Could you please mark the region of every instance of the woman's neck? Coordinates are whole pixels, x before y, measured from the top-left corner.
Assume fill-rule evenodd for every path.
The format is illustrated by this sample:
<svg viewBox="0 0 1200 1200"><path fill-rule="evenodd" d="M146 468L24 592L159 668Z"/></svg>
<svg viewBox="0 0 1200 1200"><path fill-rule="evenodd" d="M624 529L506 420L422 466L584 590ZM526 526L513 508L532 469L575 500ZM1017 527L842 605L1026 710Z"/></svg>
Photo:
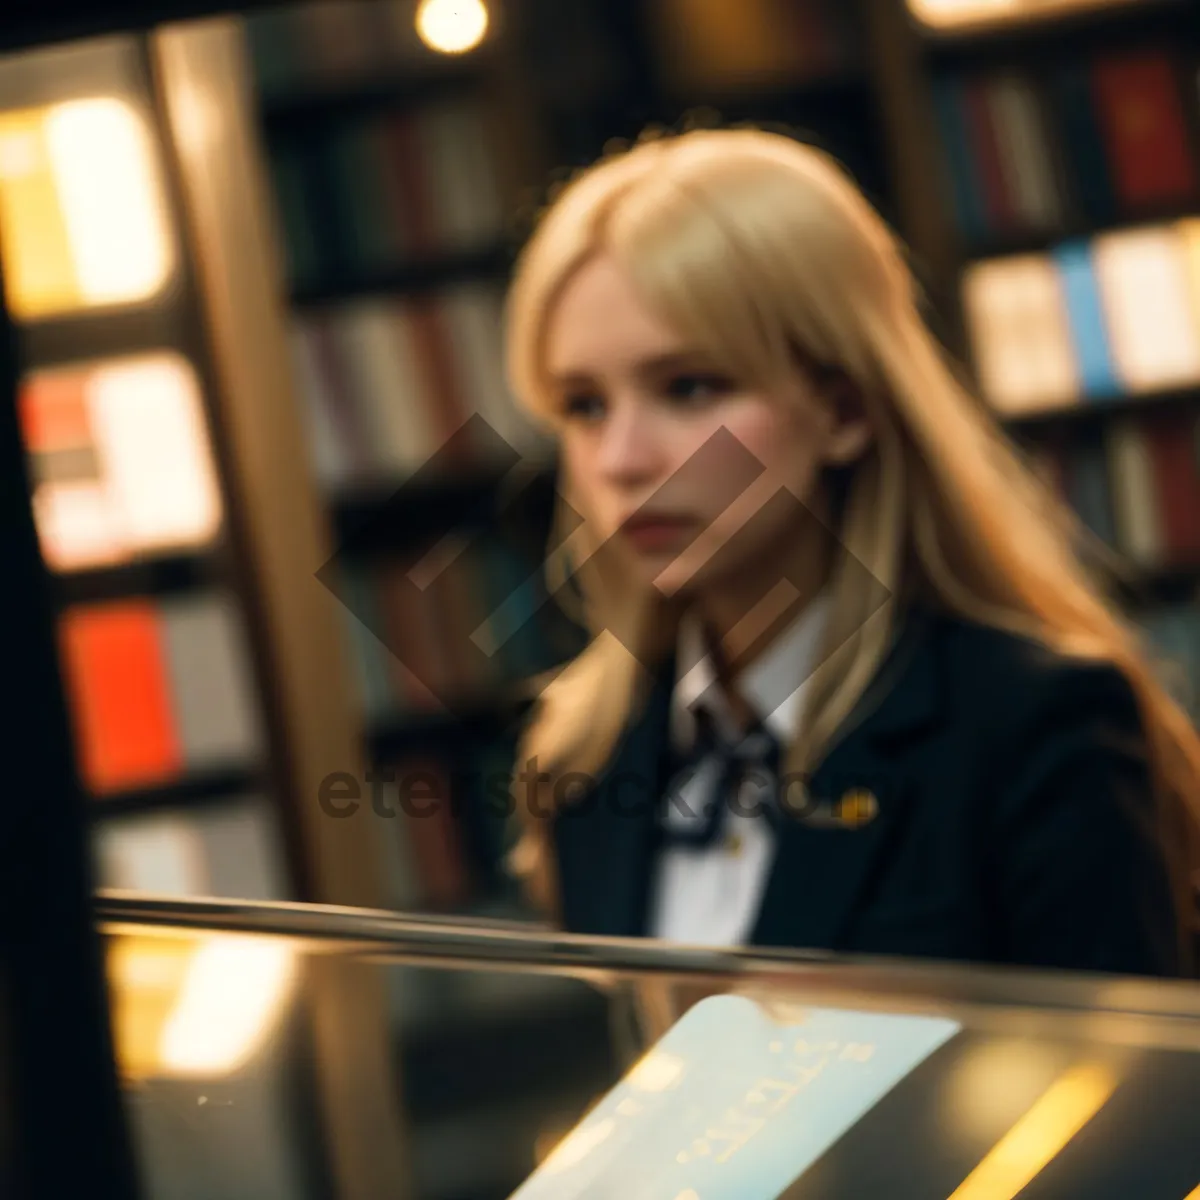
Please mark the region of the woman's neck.
<svg viewBox="0 0 1200 1200"><path fill-rule="evenodd" d="M801 538L774 553L762 557L762 570L740 570L736 577L716 583L697 597L696 608L722 684L729 690L749 667L763 657L825 588L832 570L836 545L834 537L816 520Z"/></svg>

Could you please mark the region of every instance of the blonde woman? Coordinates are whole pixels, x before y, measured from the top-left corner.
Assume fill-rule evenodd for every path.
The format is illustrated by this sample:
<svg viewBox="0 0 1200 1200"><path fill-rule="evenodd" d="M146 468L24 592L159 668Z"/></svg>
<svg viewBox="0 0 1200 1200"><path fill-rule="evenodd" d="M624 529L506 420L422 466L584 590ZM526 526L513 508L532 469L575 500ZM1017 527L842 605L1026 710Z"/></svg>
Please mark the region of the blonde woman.
<svg viewBox="0 0 1200 1200"><path fill-rule="evenodd" d="M895 237L830 157L785 135L731 128L647 139L583 172L556 197L525 249L511 288L507 328L510 379L517 397L556 434L562 475L562 517L549 564L557 581L573 577L592 636L585 651L545 682L521 744L512 791L523 832L513 862L544 909L567 931L722 945L748 944L1170 976L1190 970L1194 904L1190 884L1200 792L1200 739L1152 673L1137 641L1073 555L1078 531L964 388L920 318L913 281Z"/></svg>

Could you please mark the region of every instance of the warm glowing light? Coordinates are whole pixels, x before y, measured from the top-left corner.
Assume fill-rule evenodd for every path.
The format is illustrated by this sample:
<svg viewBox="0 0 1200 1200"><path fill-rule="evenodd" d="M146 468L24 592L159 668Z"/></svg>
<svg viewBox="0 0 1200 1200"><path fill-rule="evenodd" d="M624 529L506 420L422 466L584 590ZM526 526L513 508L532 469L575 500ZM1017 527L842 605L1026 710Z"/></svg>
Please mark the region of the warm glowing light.
<svg viewBox="0 0 1200 1200"><path fill-rule="evenodd" d="M948 1081L946 1104L947 1119L969 1136L982 1138L1011 1123L1017 1114L1025 1111L1033 1098L1044 1093L1061 1069L1061 1064L1041 1043L1012 1039L999 1039L976 1046L961 1059Z"/></svg>
<svg viewBox="0 0 1200 1200"><path fill-rule="evenodd" d="M164 355L142 360L132 360L96 370L88 388L104 474L111 480L115 503L123 516L129 541L138 547L202 543L216 535L221 515L219 487L208 450L208 440L197 379L188 362L174 355Z"/></svg>
<svg viewBox="0 0 1200 1200"><path fill-rule="evenodd" d="M206 941L192 958L176 1006L165 1025L160 1044L161 1063L169 1072L180 1074L223 1074L239 1068L259 1047L270 1032L290 990L295 968L294 951L283 943L263 939L218 937Z"/></svg>
<svg viewBox="0 0 1200 1200"><path fill-rule="evenodd" d="M583 1126L578 1128L557 1145L545 1161L542 1169L545 1174L553 1174L575 1166L582 1161L599 1145L609 1138L616 1129L615 1119L608 1118L592 1126Z"/></svg>
<svg viewBox="0 0 1200 1200"><path fill-rule="evenodd" d="M114 1035L120 1067L128 1075L140 1077L222 1075L237 1069L259 1050L268 1037L290 993L295 972L294 952L288 945L264 939L220 935L205 939L124 937L111 941L108 954L109 973L114 995Z"/></svg>
<svg viewBox="0 0 1200 1200"><path fill-rule="evenodd" d="M146 123L131 106L114 98L100 97L0 115L0 248L5 264L5 283L10 307L18 319L37 319L82 309L145 300L160 291L171 273L173 254L165 199L156 167L154 149Z"/></svg>
<svg viewBox="0 0 1200 1200"><path fill-rule="evenodd" d="M1015 24L1037 18L1083 9L1097 9L1123 3L1132 3L1134 0L909 0L909 9L917 20L933 28L954 28L988 24Z"/></svg>
<svg viewBox="0 0 1200 1200"><path fill-rule="evenodd" d="M684 1073L684 1061L656 1050L650 1052L628 1073L627 1080L629 1086L638 1091L653 1092L663 1092L676 1085Z"/></svg>
<svg viewBox="0 0 1200 1200"><path fill-rule="evenodd" d="M478 46L488 30L489 16L483 0L422 0L416 16L417 29L421 39L432 49L443 54L462 54Z"/></svg>
<svg viewBox="0 0 1200 1200"><path fill-rule="evenodd" d="M964 310L981 387L988 401L1002 414L1011 415L1065 405L1078 397L1081 385L1074 352L1069 316L1061 276L1053 261L1047 255L1033 254L976 262L963 273Z"/></svg>
<svg viewBox="0 0 1200 1200"><path fill-rule="evenodd" d="M1132 392L1192 384L1200 378L1200 322L1193 308L1185 227L1161 226L1104 235L1094 241L1094 261L1115 367L1122 381Z"/></svg>
<svg viewBox="0 0 1200 1200"><path fill-rule="evenodd" d="M54 570L71 570L127 560L143 552L185 548L208 543L217 535L222 518L222 501L197 378L189 362L170 352L39 372L27 379L21 395L21 417L27 452L33 457L35 481L33 504L44 558Z"/></svg>
<svg viewBox="0 0 1200 1200"><path fill-rule="evenodd" d="M1005 1135L952 1195L949 1200L1013 1200L1107 1102L1118 1084L1115 1074L1103 1065L1085 1065L1064 1073Z"/></svg>

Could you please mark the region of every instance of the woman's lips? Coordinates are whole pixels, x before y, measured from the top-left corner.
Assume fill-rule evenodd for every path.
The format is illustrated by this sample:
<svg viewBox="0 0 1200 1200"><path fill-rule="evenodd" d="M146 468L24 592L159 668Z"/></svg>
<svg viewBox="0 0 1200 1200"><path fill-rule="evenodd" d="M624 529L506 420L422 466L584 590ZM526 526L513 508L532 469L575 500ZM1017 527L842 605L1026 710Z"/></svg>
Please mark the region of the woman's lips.
<svg viewBox="0 0 1200 1200"><path fill-rule="evenodd" d="M635 549L644 554L680 548L694 537L698 523L694 517L673 515L639 514L624 522L621 527L621 533Z"/></svg>

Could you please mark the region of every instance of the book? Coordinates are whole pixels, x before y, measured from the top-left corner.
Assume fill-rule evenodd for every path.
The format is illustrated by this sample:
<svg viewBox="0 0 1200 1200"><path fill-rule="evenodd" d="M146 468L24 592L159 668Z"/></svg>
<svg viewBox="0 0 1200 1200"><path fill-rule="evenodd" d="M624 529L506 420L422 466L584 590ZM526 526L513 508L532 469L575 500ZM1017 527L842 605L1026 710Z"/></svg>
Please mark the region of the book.
<svg viewBox="0 0 1200 1200"><path fill-rule="evenodd" d="M1048 255L1025 255L973 263L963 272L963 305L977 373L983 393L998 412L1011 416L1069 405L1077 401L1083 386L1068 302L1070 294L1065 277Z"/></svg>
<svg viewBox="0 0 1200 1200"><path fill-rule="evenodd" d="M192 770L244 767L260 759L266 745L262 719L254 694L247 644L231 599L217 592L184 598L126 599L68 607L60 616L60 654L83 783L96 794L167 785Z"/></svg>
<svg viewBox="0 0 1200 1200"><path fill-rule="evenodd" d="M97 825L91 839L99 887L181 896L207 896L254 900L282 900L290 898L291 891L279 849L279 834L264 798L254 795L233 797L218 805L174 813L134 815L111 818Z"/></svg>
<svg viewBox="0 0 1200 1200"><path fill-rule="evenodd" d="M92 309L143 302L160 293L175 270L175 245L157 152L146 117L130 103L114 96L75 99L45 106L0 113L0 256L5 264L4 285L9 309L19 322L39 321Z"/></svg>
<svg viewBox="0 0 1200 1200"><path fill-rule="evenodd" d="M1109 225L1118 219L1200 199L1200 170L1188 131L1187 108L1195 108L1195 97L1184 98L1184 88L1172 48L1159 47L1094 56L1043 69L939 73L932 82L932 100L958 226L968 239L979 244L1028 231L1051 232L1081 225Z"/></svg>
<svg viewBox="0 0 1200 1200"><path fill-rule="evenodd" d="M180 776L186 764L175 716L162 626L156 606L150 601L133 600L70 608L59 617L64 679L83 783L97 793L162 784Z"/></svg>
<svg viewBox="0 0 1200 1200"><path fill-rule="evenodd" d="M223 523L223 505L198 380L190 363L172 352L156 353L35 371L24 380L19 393L21 428L33 475L32 503L44 558L53 569L66 571L130 561L146 555L206 547L215 541Z"/></svg>
<svg viewBox="0 0 1200 1200"><path fill-rule="evenodd" d="M162 626L174 716L183 755L189 769L236 767L261 759L266 754L266 738L251 665L250 643L233 595L208 593L195 596L165 597L158 602L158 618Z"/></svg>
<svg viewBox="0 0 1200 1200"><path fill-rule="evenodd" d="M1149 203L1177 202L1197 197L1197 168L1186 125L1181 90L1171 58L1166 53L1152 51L1101 58L1093 66L1093 94L1118 199L1130 210Z"/></svg>
<svg viewBox="0 0 1200 1200"><path fill-rule="evenodd" d="M1139 392L1191 385L1200 382L1200 310L1195 307L1188 271L1186 248L1176 228L1170 225L1101 235L1091 242L1094 267L1115 374L1124 391Z"/></svg>

